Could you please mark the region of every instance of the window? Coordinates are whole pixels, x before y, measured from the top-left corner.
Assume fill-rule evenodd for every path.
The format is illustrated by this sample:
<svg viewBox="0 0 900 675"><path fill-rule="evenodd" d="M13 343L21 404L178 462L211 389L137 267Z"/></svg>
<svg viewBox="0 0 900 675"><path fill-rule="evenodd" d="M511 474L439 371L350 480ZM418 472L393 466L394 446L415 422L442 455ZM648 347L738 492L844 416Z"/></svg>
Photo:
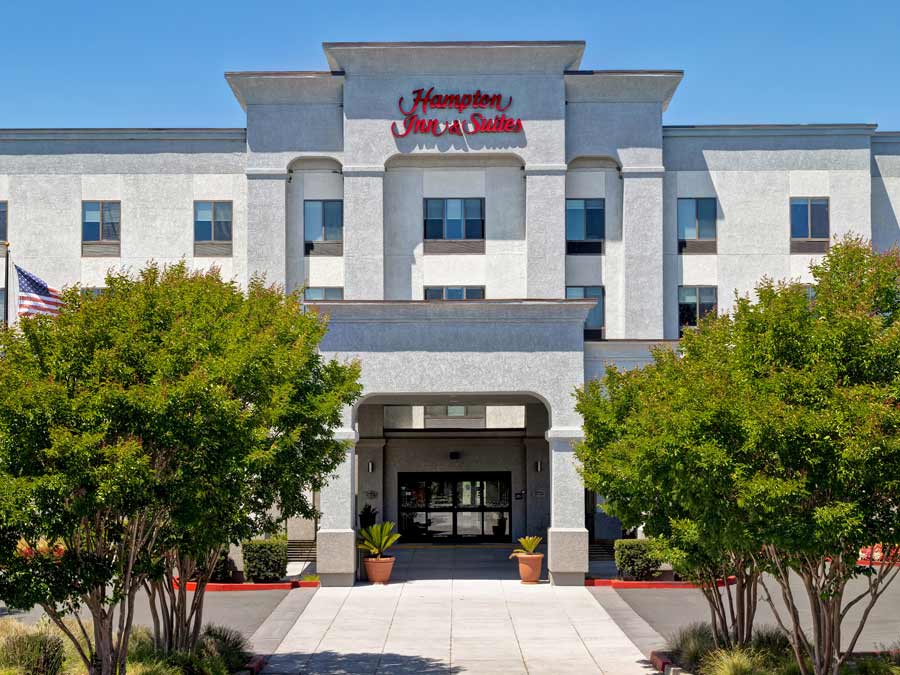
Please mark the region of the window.
<svg viewBox="0 0 900 675"><path fill-rule="evenodd" d="M425 199L424 214L424 236L426 240L484 240L484 199L480 198L450 199L430 199Z"/></svg>
<svg viewBox="0 0 900 675"><path fill-rule="evenodd" d="M194 206L194 228L195 242L232 242L232 201L195 201Z"/></svg>
<svg viewBox="0 0 900 675"><path fill-rule="evenodd" d="M343 287L307 287L304 291L304 300L309 301L334 300L343 300Z"/></svg>
<svg viewBox="0 0 900 675"><path fill-rule="evenodd" d="M597 299L597 304L590 311L586 319L584 330L585 339L590 341L601 340L604 338L605 313L604 304L604 290L602 286L570 286L566 288L566 298L571 299Z"/></svg>
<svg viewBox="0 0 900 675"><path fill-rule="evenodd" d="M814 253L827 251L830 235L829 202L828 198L804 198L791 198L790 203L791 235L791 253Z"/></svg>
<svg viewBox="0 0 900 675"><path fill-rule="evenodd" d="M0 201L0 241L8 241L8 204L4 201Z"/></svg>
<svg viewBox="0 0 900 675"><path fill-rule="evenodd" d="M424 428L486 428L486 409L484 405L460 405L425 405L424 410Z"/></svg>
<svg viewBox="0 0 900 675"><path fill-rule="evenodd" d="M121 203L117 201L84 201L82 205L82 242L116 242L120 241L121 211Z"/></svg>
<svg viewBox="0 0 900 675"><path fill-rule="evenodd" d="M717 200L713 198L678 198L677 203L677 220L679 247L679 253L716 253L716 240Z"/></svg>
<svg viewBox="0 0 900 675"><path fill-rule="evenodd" d="M304 221L305 241L311 242L324 241L342 241L342 200L305 200L304 205Z"/></svg>
<svg viewBox="0 0 900 675"><path fill-rule="evenodd" d="M485 291L484 287L425 287L424 292L424 300L481 300L485 298Z"/></svg>
<svg viewBox="0 0 900 675"><path fill-rule="evenodd" d="M602 243L605 238L605 199L566 199L566 228L567 254L602 254Z"/></svg>
<svg viewBox="0 0 900 675"><path fill-rule="evenodd" d="M678 290L679 312L679 329L680 335L685 327L697 327L699 320L708 314L716 311L717 303L717 288L713 286L680 286Z"/></svg>

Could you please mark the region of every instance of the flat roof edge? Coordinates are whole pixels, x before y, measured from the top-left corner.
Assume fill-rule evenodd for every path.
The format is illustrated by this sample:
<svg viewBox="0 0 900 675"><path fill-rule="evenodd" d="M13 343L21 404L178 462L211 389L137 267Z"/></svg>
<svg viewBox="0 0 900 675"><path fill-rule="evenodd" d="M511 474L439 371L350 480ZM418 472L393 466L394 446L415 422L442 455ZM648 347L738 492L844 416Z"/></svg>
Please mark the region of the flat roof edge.
<svg viewBox="0 0 900 675"><path fill-rule="evenodd" d="M545 46L586 46L586 40L569 40L529 41L419 41L379 42L322 42L322 49L337 48L389 48L393 47L406 48L451 47L469 48L478 46L489 47L515 47L520 46L524 47Z"/></svg>
<svg viewBox="0 0 900 675"><path fill-rule="evenodd" d="M664 125L662 129L663 136L672 137L715 136L730 136L753 135L761 136L806 135L862 135L871 136L876 133L877 124L867 123L826 123L824 124L732 124L710 125Z"/></svg>
<svg viewBox="0 0 900 675"><path fill-rule="evenodd" d="M14 141L19 140L193 140L197 141L246 140L246 128L18 128L0 129L0 140Z"/></svg>
<svg viewBox="0 0 900 675"><path fill-rule="evenodd" d="M685 71L680 69L637 69L629 70L625 69L613 70L580 70L568 70L564 71L564 75L569 76L612 75L619 75L628 76L643 75L684 76Z"/></svg>
<svg viewBox="0 0 900 675"><path fill-rule="evenodd" d="M226 78L245 77L284 77L288 78L343 77L346 73L342 70L327 70L323 71L227 71L223 74Z"/></svg>

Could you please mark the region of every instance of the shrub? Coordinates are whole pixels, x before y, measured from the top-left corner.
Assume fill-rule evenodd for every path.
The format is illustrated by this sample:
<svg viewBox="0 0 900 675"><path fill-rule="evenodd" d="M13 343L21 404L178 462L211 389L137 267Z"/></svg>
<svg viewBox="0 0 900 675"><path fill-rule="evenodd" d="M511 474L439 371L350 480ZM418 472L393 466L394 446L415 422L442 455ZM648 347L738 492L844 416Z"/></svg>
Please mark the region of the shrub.
<svg viewBox="0 0 900 675"><path fill-rule="evenodd" d="M658 574L659 563L654 550L654 545L651 539L619 539L614 542L615 562L620 574L640 580L651 579Z"/></svg>
<svg viewBox="0 0 900 675"><path fill-rule="evenodd" d="M277 581L285 577L287 573L287 542L285 538L260 539L244 542L243 546L244 568L245 575L254 582L268 582Z"/></svg>
<svg viewBox="0 0 900 675"><path fill-rule="evenodd" d="M772 671L767 665L766 660L762 655L751 649L738 649L729 650L723 649L718 649L711 652L702 660L702 675L768 675Z"/></svg>
<svg viewBox="0 0 900 675"><path fill-rule="evenodd" d="M788 636L779 628L775 626L759 626L754 628L750 646L754 651L768 655L774 658L780 659L788 657L794 657Z"/></svg>
<svg viewBox="0 0 900 675"><path fill-rule="evenodd" d="M900 675L900 666L894 665L887 658L873 657L864 658L854 662L855 669L853 672L859 675Z"/></svg>
<svg viewBox="0 0 900 675"><path fill-rule="evenodd" d="M13 632L4 639L0 648L0 665L16 667L29 675L57 675L62 672L65 655L64 643L60 637L45 630Z"/></svg>
<svg viewBox="0 0 900 675"><path fill-rule="evenodd" d="M194 651L172 653L166 658L166 662L171 666L177 669L177 672L183 675L228 675L228 670L221 656L211 653L207 650L199 649Z"/></svg>
<svg viewBox="0 0 900 675"><path fill-rule="evenodd" d="M236 567L234 561L229 557L227 548L219 551L219 556L214 567L213 572L209 581L216 583L228 583L233 581L234 572L236 571Z"/></svg>
<svg viewBox="0 0 900 675"><path fill-rule="evenodd" d="M162 661L134 662L129 660L127 673L130 675L182 675L182 670L176 666L170 665Z"/></svg>
<svg viewBox="0 0 900 675"><path fill-rule="evenodd" d="M676 663L683 668L690 671L695 671L706 656L716 649L715 641L711 627L708 623L692 623L680 628L667 638L667 650L671 652Z"/></svg>
<svg viewBox="0 0 900 675"><path fill-rule="evenodd" d="M250 656L247 639L237 630L225 626L208 624L205 628L202 635L201 653L205 652L210 654L214 653L221 658L229 672L238 671L245 666Z"/></svg>

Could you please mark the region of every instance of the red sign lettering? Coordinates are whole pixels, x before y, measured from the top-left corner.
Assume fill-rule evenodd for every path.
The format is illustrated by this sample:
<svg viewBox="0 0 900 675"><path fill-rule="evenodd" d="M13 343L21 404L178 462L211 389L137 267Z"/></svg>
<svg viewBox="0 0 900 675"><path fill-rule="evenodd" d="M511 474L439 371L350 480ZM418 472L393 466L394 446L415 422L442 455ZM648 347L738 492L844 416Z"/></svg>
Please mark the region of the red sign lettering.
<svg viewBox="0 0 900 675"><path fill-rule="evenodd" d="M512 104L512 96L505 97L500 93L489 93L478 90L470 93L456 94L443 94L434 92L434 88L413 90L413 101L406 107L404 101L405 97L399 97L398 108L404 119L401 123L393 122L390 129L394 137L403 138L411 134L428 134L437 137L449 134L459 136L483 133L520 133L523 128L522 119L509 117L504 114ZM441 120L437 118L427 116L429 112L451 110L463 115L467 110L473 110L466 119ZM494 111L499 114L492 115L479 111Z"/></svg>

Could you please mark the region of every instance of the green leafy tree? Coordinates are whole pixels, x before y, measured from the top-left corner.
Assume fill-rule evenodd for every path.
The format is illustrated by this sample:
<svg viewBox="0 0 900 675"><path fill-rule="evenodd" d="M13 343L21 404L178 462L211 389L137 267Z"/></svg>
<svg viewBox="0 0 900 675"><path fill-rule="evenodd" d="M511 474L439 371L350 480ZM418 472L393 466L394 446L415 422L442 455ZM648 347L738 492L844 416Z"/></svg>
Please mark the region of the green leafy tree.
<svg viewBox="0 0 900 675"><path fill-rule="evenodd" d="M315 514L305 494L320 487L342 460L346 448L332 437L343 408L359 396L358 365L322 360L317 347L328 327L317 314L303 312L298 298L254 279L245 293L234 284L222 281L217 271L190 272L181 264L161 269L153 264L135 276L122 272L108 274L105 292L95 297L69 288L60 317L24 319L18 328L0 331L0 588L0 597L16 608L39 605L73 642L90 673L124 673L136 594L144 587L152 594L157 644L164 649L188 649L196 643L201 623L204 591L222 545L275 529L280 518ZM174 578L196 580L199 590L189 599L182 584L173 589ZM80 621L81 608L89 610L92 626Z"/></svg>
<svg viewBox="0 0 900 675"><path fill-rule="evenodd" d="M629 523L645 522L647 530L666 539L690 566L705 558L732 567L745 560L772 575L758 579L765 597L792 644L800 673L837 675L858 640L872 607L898 573L900 534L900 266L900 251L876 253L861 239L846 238L810 269L816 282L814 300L801 284L762 280L754 298L738 298L733 313L708 320L681 340L680 355L658 351L651 366L633 373L608 372L604 384L587 386L579 401L586 425L586 439L579 452L588 486L608 496L612 510ZM879 543L883 555L882 565L858 565L859 550ZM862 591L848 594L848 583L855 578L864 581ZM766 581L774 582L784 606L775 604ZM850 609L861 609L860 619L847 627ZM802 604L812 619L807 627L800 620ZM798 598L792 580L804 589Z"/></svg>

